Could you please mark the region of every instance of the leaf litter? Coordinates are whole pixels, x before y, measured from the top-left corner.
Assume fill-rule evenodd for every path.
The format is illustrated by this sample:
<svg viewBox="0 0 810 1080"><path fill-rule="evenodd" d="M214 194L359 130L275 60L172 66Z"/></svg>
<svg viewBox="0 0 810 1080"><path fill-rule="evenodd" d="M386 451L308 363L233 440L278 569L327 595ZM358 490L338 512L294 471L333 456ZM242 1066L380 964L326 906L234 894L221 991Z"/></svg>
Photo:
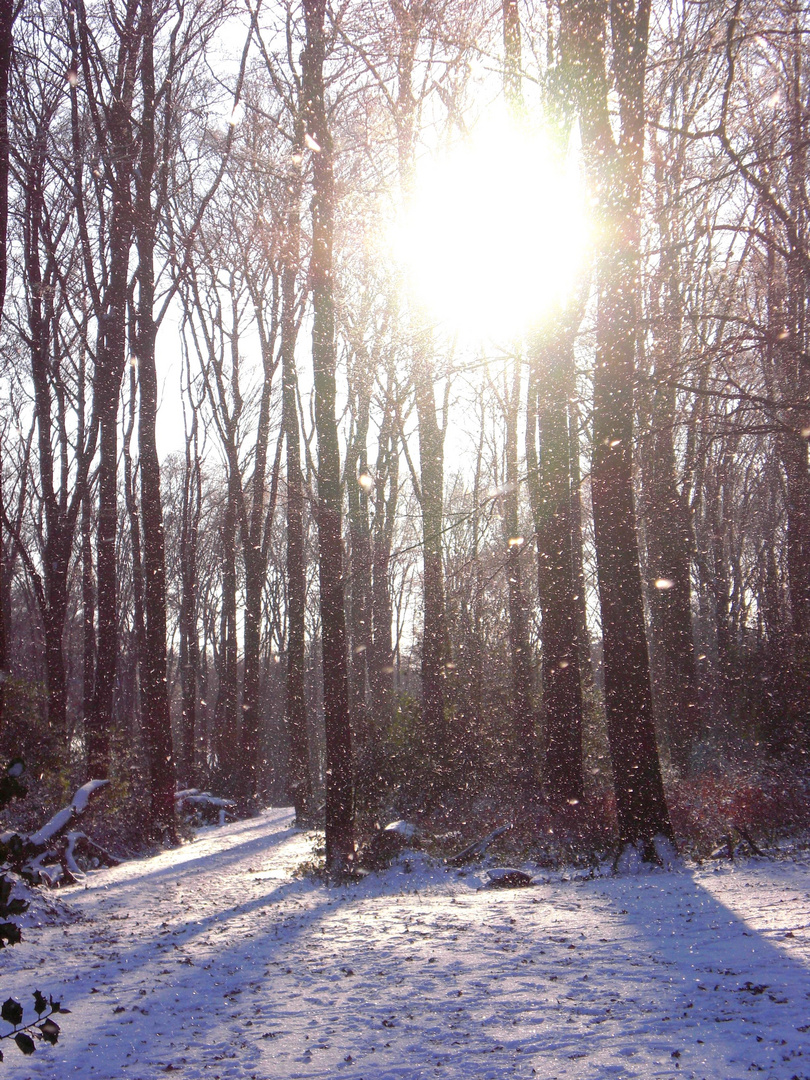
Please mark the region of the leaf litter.
<svg viewBox="0 0 810 1080"><path fill-rule="evenodd" d="M335 1077L345 1080L500 1080L504 1077L587 1080L666 1077L741 1080L757 1075L778 1080L810 1080L810 861L804 856L611 877L548 875L527 888L486 890L487 868L469 868L462 874L415 853L358 883L331 887L295 872L313 858L322 837L292 829L290 810L271 809L254 819L205 830L181 848L89 874L86 883L63 890L66 917L29 926L23 946L0 953L3 995L24 999L33 980L72 1010L58 1043L3 1065L6 1080L156 1080L170 1072L189 1080L264 1080Z"/></svg>

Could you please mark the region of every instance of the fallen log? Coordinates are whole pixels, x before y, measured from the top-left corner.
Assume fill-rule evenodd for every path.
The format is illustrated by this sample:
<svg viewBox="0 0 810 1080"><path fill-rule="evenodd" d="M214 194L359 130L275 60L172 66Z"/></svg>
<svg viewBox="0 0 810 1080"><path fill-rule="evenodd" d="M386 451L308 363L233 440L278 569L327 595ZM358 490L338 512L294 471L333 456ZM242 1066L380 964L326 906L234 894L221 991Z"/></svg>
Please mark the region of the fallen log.
<svg viewBox="0 0 810 1080"><path fill-rule="evenodd" d="M236 820L236 804L233 800L222 798L195 788L175 792L175 803L178 813L187 818L193 826L214 825L223 825L227 822Z"/></svg>
<svg viewBox="0 0 810 1080"><path fill-rule="evenodd" d="M483 855L492 842L512 828L512 824L508 823L497 828L487 836L473 843L455 855L445 859L445 865L459 867Z"/></svg>
<svg viewBox="0 0 810 1080"><path fill-rule="evenodd" d="M3 856L11 868L33 884L43 884L52 887L62 884L74 883L84 875L75 858L85 854L98 865L116 866L119 861L92 842L84 833L69 828L85 812L91 801L109 784L109 780L91 780L78 789L69 805L60 809L41 829L27 835L10 832L0 835Z"/></svg>

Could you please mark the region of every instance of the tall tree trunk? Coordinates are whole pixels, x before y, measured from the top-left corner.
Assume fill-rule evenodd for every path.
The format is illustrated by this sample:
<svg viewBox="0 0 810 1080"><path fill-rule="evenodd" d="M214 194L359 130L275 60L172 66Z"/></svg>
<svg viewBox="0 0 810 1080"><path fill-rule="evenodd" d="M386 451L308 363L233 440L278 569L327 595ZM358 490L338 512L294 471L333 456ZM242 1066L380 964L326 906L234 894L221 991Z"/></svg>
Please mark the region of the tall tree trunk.
<svg viewBox="0 0 810 1080"><path fill-rule="evenodd" d="M315 420L318 444L318 494L319 578L321 612L324 706L326 737L326 861L329 872L340 873L348 869L354 856L352 770L352 746L349 708L344 597L344 574L342 532L342 503L339 450L336 417L336 362L333 259L335 193L333 170L333 148L326 107L324 75L325 49L325 0L303 0L307 40L302 60L302 84L307 130L317 149L313 147L312 251L310 270L313 310L312 348L315 400Z"/></svg>
<svg viewBox="0 0 810 1080"><path fill-rule="evenodd" d="M424 749L437 776L456 748L451 747L445 713L445 684L448 655L442 544L444 483L444 432L439 423L435 394L431 333L426 326L418 324L418 316L413 313L411 332L414 341L413 374L417 414L420 464L419 491L422 519L423 563L423 629L421 655L422 721ZM412 198L414 179L414 144L416 105L413 90L413 77L416 52L429 5L417 1L409 4L399 3L393 6L398 32L396 120L400 182L406 203Z"/></svg>
<svg viewBox="0 0 810 1080"><path fill-rule="evenodd" d="M649 312L653 323L652 358L654 362L652 400L650 404L649 431L643 435L640 449L651 640L651 664L653 703L659 730L666 733L672 763L682 772L687 768L692 747L698 735L699 717L691 610L691 529L688 500L678 485L675 434L677 407L676 385L682 364L683 313L680 259L681 231L671 209L681 195L683 165L679 148L668 155L657 145L655 155L655 188L660 253L655 294L660 297L659 310ZM674 128L678 117L670 116Z"/></svg>
<svg viewBox="0 0 810 1080"><path fill-rule="evenodd" d="M640 256L640 190L644 129L644 84L649 15L649 0L641 0L638 11L630 0L610 5L614 76L619 105L620 136L617 144L609 111L605 50L607 3L602 0L573 0L563 7L563 48L567 51L566 66L575 83L586 164L593 190L600 240L596 263L598 293L597 342L594 382L594 447L592 465L592 492L603 637L607 725L613 765L620 838L624 844L643 843L649 854L655 835L673 838L662 782L655 735L635 518L632 453Z"/></svg>
<svg viewBox="0 0 810 1080"><path fill-rule="evenodd" d="M0 0L0 330L3 324L8 262L7 242L8 228L8 190L10 155L8 120L9 88L13 45L13 24L16 13L14 0ZM2 515L0 515L0 734L3 729L8 659L5 609L2 599L4 592L3 576L4 572ZM2 485L3 462L0 450L0 508L3 504Z"/></svg>
<svg viewBox="0 0 810 1080"><path fill-rule="evenodd" d="M786 99L789 130L788 198L795 237L787 257L787 323L791 334L782 347L785 368L783 383L785 396L804 403L810 402L810 374L807 363L808 331L808 283L807 256L809 207L807 200L807 139L806 86L803 72L806 28L800 4L794 4L791 11L792 21L789 43L785 48L788 73ZM787 429L780 434L777 444L785 474L785 498L787 513L787 558L792 636L792 671L791 706L792 720L805 747L810 736L810 709L807 704L810 693L810 469L807 432L810 427L810 408L787 410Z"/></svg>
<svg viewBox="0 0 810 1080"><path fill-rule="evenodd" d="M89 485L86 483L82 498L81 525L82 595L82 717L86 718L90 713L92 706L95 675L95 597L91 532L92 498Z"/></svg>
<svg viewBox="0 0 810 1080"><path fill-rule="evenodd" d="M513 359L511 387L506 388L505 417L506 490L503 502L503 516L509 613L509 636L511 671L511 701L514 731L518 748L518 784L524 805L531 803L538 796L537 743L532 695L532 661L528 627L528 615L522 580L523 569L522 558L524 539L520 532L518 511L519 505L518 422L520 404L521 370L519 357Z"/></svg>
<svg viewBox="0 0 810 1080"><path fill-rule="evenodd" d="M118 513L117 477L119 396L126 359L126 319L129 255L131 239L131 207L128 177L122 177L116 185L111 216L109 280L104 301L104 309L99 318L100 328L94 383L95 410L98 417L100 436L98 479L97 571L97 658L94 707L85 724L88 775L94 778L104 778L109 770L110 735L113 719L118 641L117 603L118 587L116 548Z"/></svg>
<svg viewBox="0 0 810 1080"><path fill-rule="evenodd" d="M570 445L568 423L569 369L573 361L573 336L576 331L557 331L550 342L532 358L540 442L537 485L538 494L535 520L538 552L538 586L542 617L543 700L545 724L545 792L550 803L557 805L583 799L582 732L582 700L578 630L578 607L575 597L570 475Z"/></svg>
<svg viewBox="0 0 810 1080"><path fill-rule="evenodd" d="M238 678L236 541L236 506L238 495L233 486L240 482L230 477L221 533L221 587L220 646L218 674L219 684L216 718L216 741L219 778L224 790L231 794L237 794L239 769Z"/></svg>
<svg viewBox="0 0 810 1080"><path fill-rule="evenodd" d="M655 389L649 439L642 463L644 487L645 525L652 641L651 661L653 700L661 729L667 733L672 763L682 772L687 768L692 747L698 735L698 702L691 613L691 536L688 505L677 484L674 438L675 408L675 389L664 385Z"/></svg>
<svg viewBox="0 0 810 1080"><path fill-rule="evenodd" d="M579 658L580 680L583 695L593 692L594 683L591 650L591 639L587 616L586 583L584 565L582 486L580 459L580 419L578 407L575 403L576 390L573 363L571 369L572 380L569 389L568 426L569 436L569 468L571 495L571 527L572 571L575 591L577 647Z"/></svg>
<svg viewBox="0 0 810 1080"><path fill-rule="evenodd" d="M25 271L30 292L28 316L32 379L38 439L39 480L44 518L44 538L42 586L35 591L40 603L44 638L48 725L58 738L65 739L67 692L62 642L68 597L68 579L72 534L65 516L62 512L55 479L53 414L50 355L53 311L50 295L50 277L43 274L40 259L40 246L48 240L43 232L45 212L44 174L48 119L42 118L28 162L25 177L24 244Z"/></svg>
<svg viewBox="0 0 810 1080"><path fill-rule="evenodd" d="M201 478L197 430L198 417L196 409L192 403L193 414L190 431L186 434L186 444L180 548L180 564L181 586L179 623L180 643L181 697L181 746L178 765L181 780L187 787L195 784L198 734L197 725L197 714L199 667L199 641L197 625L197 564L199 529L201 510Z"/></svg>
<svg viewBox="0 0 810 1080"><path fill-rule="evenodd" d="M371 617L372 559L369 514L369 489L374 485L368 469L368 438L373 371L370 359L363 344L359 342L355 347L350 393L353 399L353 433L348 449L345 469L349 523L350 553L349 597L351 658L350 707L353 722L356 784L355 801L358 812L374 816L378 767L376 718L368 702L370 652L372 628Z"/></svg>
<svg viewBox="0 0 810 1080"><path fill-rule="evenodd" d="M282 423L285 431L287 492L286 514L287 636L286 721L290 747L287 788L296 813L296 821L302 825L308 821L312 808L312 787L306 699L306 646L305 637L306 581L304 505L304 483L301 468L300 430L297 403L297 378L295 352L298 331L296 315L298 277L300 265L300 208L302 189L302 177L300 165L304 133L303 119L295 118L295 139L289 171L288 198L282 248L281 354L282 362Z"/></svg>
<svg viewBox="0 0 810 1080"><path fill-rule="evenodd" d="M140 26L142 41L141 68L142 112L140 120L141 155L136 175L135 232L138 260L137 356L139 368L139 417L138 432L143 530L144 612L145 636L140 665L144 732L150 771L151 824L154 833L176 840L174 799L175 769L167 675L165 549L159 462L156 441L157 397L158 392L155 353L157 328L154 317L155 290L154 251L156 222L152 202L152 190L156 167L155 150L155 128L154 19L152 0L141 0Z"/></svg>
<svg viewBox="0 0 810 1080"><path fill-rule="evenodd" d="M93 710L84 720L88 773L94 777L106 776L110 763L110 735L113 718L118 642L117 604L118 582L116 558L117 508L118 409L121 384L126 362L126 323L133 222L131 189L135 158L131 109L136 85L140 41L137 23L139 0L127 0L121 19L115 26L117 49L109 67L100 63L83 0L64 8L71 50L91 107L89 111L98 148L99 182L94 188L99 201L99 217L106 227L102 231L104 270L97 281L96 262L99 255L90 237L81 179L86 140L79 111L76 86L71 87L71 119L77 212L87 288L98 327L93 385L93 406L99 433L97 560L97 660ZM115 92L108 95L109 85L96 77L100 67L115 85Z"/></svg>
<svg viewBox="0 0 810 1080"><path fill-rule="evenodd" d="M399 487L399 447L395 421L395 406L389 396L380 432L375 473L375 501L372 528L371 639L369 670L372 712L377 730L383 732L387 730L393 715L394 697L394 666L391 601L389 571ZM389 395L392 389L389 379Z"/></svg>
<svg viewBox="0 0 810 1080"><path fill-rule="evenodd" d="M512 385L505 387L505 419L506 493L503 501L506 550L506 569L509 611L509 634L511 673L511 700L514 730L518 747L518 781L524 805L536 798L538 789L535 717L532 699L532 664L528 627L528 616L522 581L522 558L524 538L520 535L519 516L519 484L518 422L521 385L521 358L516 354L512 360ZM503 0L502 9L504 52L504 92L508 107L514 121L519 120L523 106L521 66L521 27L517 0Z"/></svg>
<svg viewBox="0 0 810 1080"><path fill-rule="evenodd" d="M420 496L422 523L423 561L423 631L421 655L422 715L425 750L438 777L443 765L459 749L450 746L445 699L446 664L448 659L443 559L444 431L439 425L431 365L424 351L427 347L424 343L416 359L415 380L420 462Z"/></svg>
<svg viewBox="0 0 810 1080"><path fill-rule="evenodd" d="M267 567L270 531L274 514L284 433L280 437L271 474L269 509L267 505L267 464L271 411L271 393L275 368L273 336L267 332L264 320L265 298L251 289L260 341L263 369L263 379L254 450L254 466L250 484L249 512L243 509L241 530L245 578L244 637L244 674L241 743L241 799L245 810L254 808L261 789L265 763L262 756L261 647L262 635L262 603Z"/></svg>
<svg viewBox="0 0 810 1080"><path fill-rule="evenodd" d="M132 635L135 645L135 662L139 667L144 653L145 643L144 592L141 525L136 487L137 463L133 466L132 441L136 423L137 380L136 367L131 364L129 374L129 395L122 447L124 496L130 543L130 565L132 584L132 616L133 630ZM139 746L143 735L140 679L133 679L131 708L123 710L129 720L132 742Z"/></svg>

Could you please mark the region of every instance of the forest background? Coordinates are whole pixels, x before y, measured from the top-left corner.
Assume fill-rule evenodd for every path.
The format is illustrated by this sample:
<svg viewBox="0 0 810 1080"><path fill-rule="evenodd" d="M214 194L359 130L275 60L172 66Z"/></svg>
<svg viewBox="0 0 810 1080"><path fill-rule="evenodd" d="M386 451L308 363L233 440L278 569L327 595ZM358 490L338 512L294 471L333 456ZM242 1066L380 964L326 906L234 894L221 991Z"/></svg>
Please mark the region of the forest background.
<svg viewBox="0 0 810 1080"><path fill-rule="evenodd" d="M175 839L175 787L207 787L250 808L290 800L301 822L325 819L329 868L346 869L359 839L392 816L417 815L437 833L514 821L519 842L552 859L629 843L652 858L663 840L710 844L719 831L805 826L810 687L810 477L807 7L798 3L414 0L341 5L189 0L2 0L0 7L0 298L2 305L0 644L0 748L24 756L36 781L17 815L32 826L80 781L109 776L118 840Z"/></svg>

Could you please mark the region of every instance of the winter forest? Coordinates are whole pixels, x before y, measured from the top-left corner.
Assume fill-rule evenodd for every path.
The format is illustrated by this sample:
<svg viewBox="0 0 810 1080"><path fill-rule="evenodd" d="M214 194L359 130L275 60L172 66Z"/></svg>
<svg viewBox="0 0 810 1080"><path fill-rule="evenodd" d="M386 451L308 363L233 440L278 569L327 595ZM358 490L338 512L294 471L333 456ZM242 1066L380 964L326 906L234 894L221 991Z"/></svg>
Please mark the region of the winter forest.
<svg viewBox="0 0 810 1080"><path fill-rule="evenodd" d="M793 0L0 0L0 811L0 1015L10 1077L154 1080L168 1070L207 1080L424 1080L668 1078L807 1080L810 760L810 7Z"/></svg>
<svg viewBox="0 0 810 1080"><path fill-rule="evenodd" d="M719 843L758 842L806 826L810 681L809 13L799 1L393 0L389 3L253 0L3 0L0 16L1 532L0 749L25 761L29 791L16 827L35 828L85 781L109 779L105 832L113 845L177 841L176 791L205 788L243 817L265 806L293 806L299 825L326 825L326 870L347 872L362 842L394 817L472 841L508 820L524 850L558 863L629 848L651 861L673 845L704 854Z"/></svg>

